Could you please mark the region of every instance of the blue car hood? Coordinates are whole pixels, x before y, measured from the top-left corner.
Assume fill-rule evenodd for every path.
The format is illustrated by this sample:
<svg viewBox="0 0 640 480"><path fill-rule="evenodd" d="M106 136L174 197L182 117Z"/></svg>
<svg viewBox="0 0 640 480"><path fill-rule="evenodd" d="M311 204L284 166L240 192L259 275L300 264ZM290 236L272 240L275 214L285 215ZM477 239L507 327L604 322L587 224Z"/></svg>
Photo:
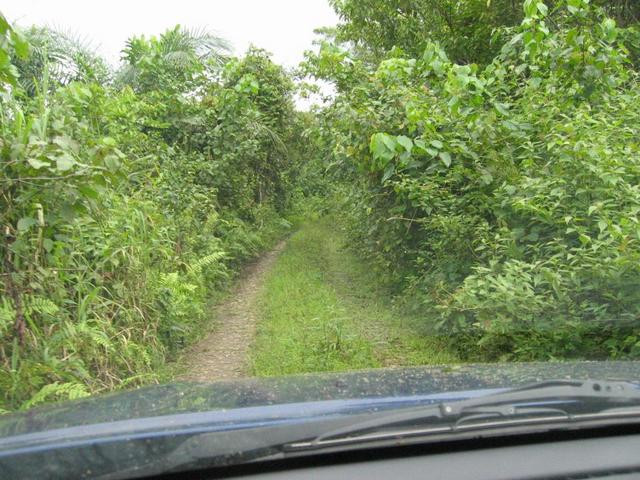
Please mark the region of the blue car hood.
<svg viewBox="0 0 640 480"><path fill-rule="evenodd" d="M170 416L217 412L216 417L224 420L225 424L242 423L249 417L259 419L261 414L273 419L275 415L280 418L320 415L335 413L357 413L377 409L448 400L461 400L493 391L551 379L598 379L640 381L640 362L588 362L488 364L389 369L326 374L310 374L286 377L254 378L205 384L197 383L178 383L147 387L106 395L34 408L28 411L0 416L0 451L5 438L15 436L67 428Z"/></svg>
<svg viewBox="0 0 640 480"><path fill-rule="evenodd" d="M182 383L150 387L37 408L0 417L0 469L7 477L128 479L142 476L240 464L267 459L283 454L280 446L299 439L316 437L332 425L352 423L355 415L410 406L460 400L522 385L552 379L640 380L640 362L578 362L456 366L382 370L218 382L211 384Z"/></svg>

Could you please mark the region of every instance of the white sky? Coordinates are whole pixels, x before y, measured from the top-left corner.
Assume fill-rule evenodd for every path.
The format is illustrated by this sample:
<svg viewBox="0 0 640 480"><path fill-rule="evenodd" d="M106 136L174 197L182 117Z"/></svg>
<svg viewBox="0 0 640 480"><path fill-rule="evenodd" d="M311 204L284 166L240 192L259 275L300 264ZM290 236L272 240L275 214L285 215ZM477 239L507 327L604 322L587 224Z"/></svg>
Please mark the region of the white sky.
<svg viewBox="0 0 640 480"><path fill-rule="evenodd" d="M156 35L177 24L189 27L205 27L231 42L237 55L243 54L247 47L252 43L271 52L275 62L288 67L296 66L302 59L304 50L311 48L314 28L334 25L338 19L326 0L211 0L207 1L185 0L142 0L105 0L101 1L59 0L0 0L0 9L10 23L28 26L32 24L53 26L85 38L112 64L117 64L126 39L134 35Z"/></svg>

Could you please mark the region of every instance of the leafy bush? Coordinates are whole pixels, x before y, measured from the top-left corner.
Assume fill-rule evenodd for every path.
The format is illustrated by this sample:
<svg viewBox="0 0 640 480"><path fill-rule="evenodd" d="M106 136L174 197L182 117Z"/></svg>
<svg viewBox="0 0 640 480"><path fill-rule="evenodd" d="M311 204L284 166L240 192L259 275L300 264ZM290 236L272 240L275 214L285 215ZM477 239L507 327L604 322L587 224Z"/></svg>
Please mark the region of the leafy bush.
<svg viewBox="0 0 640 480"><path fill-rule="evenodd" d="M422 40L423 53L412 58L398 48L386 49L377 63L359 49L326 42L317 54L308 54L306 72L335 83L340 94L323 113L324 127L334 141L328 146L335 171L351 185L348 203L353 241L396 286L410 306L424 312L426 322L452 342L466 359L520 359L638 357L638 320L640 313L638 196L640 102L637 75L626 54L631 27L625 31L586 0L555 2L552 10L542 1L528 0L524 2L521 27L504 31L498 55L482 69L475 64L455 64L437 43ZM343 26L343 33L363 29L363 38L375 32L354 21Z"/></svg>
<svg viewBox="0 0 640 480"><path fill-rule="evenodd" d="M293 184L299 143L292 100L293 84L281 68L273 64L266 53L252 49L243 59L226 58L224 41L208 34L176 27L157 39L134 38L125 47L123 68L119 72L100 75L86 62L94 57L69 50L69 38L44 29L31 29L22 36L0 17L0 79L2 87L0 126L0 205L3 240L0 244L0 409L7 410L158 380L162 365L195 336L206 317L206 304L244 262L274 242L289 226L281 217L290 203L289 186ZM30 57L24 38L32 42Z"/></svg>

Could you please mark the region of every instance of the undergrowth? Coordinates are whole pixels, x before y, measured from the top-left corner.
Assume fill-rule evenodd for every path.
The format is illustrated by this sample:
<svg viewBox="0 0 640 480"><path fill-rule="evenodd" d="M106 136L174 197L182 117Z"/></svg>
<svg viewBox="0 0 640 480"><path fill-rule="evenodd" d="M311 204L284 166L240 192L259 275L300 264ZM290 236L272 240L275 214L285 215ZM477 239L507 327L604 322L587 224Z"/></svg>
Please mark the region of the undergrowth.
<svg viewBox="0 0 640 480"><path fill-rule="evenodd" d="M263 251L291 227L283 217L291 202L291 192L300 160L297 115L292 105L293 83L282 68L272 63L267 53L253 48L241 59L229 57L223 41L214 36L177 27L156 38L132 38L124 48L122 68L104 75L104 62L48 29L16 30L0 15L0 227L0 411L30 408L42 403L73 398L165 380L168 362L202 332L209 317L208 306L223 290L243 264Z"/></svg>

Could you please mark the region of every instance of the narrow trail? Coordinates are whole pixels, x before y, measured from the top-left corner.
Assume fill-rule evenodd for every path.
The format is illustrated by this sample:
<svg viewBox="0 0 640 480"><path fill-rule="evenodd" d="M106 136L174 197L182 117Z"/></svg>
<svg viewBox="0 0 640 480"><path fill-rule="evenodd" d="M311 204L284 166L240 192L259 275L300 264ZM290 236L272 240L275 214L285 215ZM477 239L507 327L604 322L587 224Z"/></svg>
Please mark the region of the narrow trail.
<svg viewBox="0 0 640 480"><path fill-rule="evenodd" d="M245 375L250 348L254 340L258 318L256 303L266 274L271 268L287 242L282 240L277 246L246 268L226 301L216 307L216 328L204 338L189 348L183 360L186 372L180 376L180 380L208 382L225 379L239 378Z"/></svg>
<svg viewBox="0 0 640 480"><path fill-rule="evenodd" d="M348 238L332 218L327 217L302 224L289 238L287 246L266 276L260 299L260 319L250 354L252 374L258 376L273 376L317 372L456 363L458 358L435 333L432 327L433 319L404 311L394 306L390 292L382 283L378 273L349 246Z"/></svg>
<svg viewBox="0 0 640 480"><path fill-rule="evenodd" d="M213 311L214 330L188 349L180 362L184 372L179 378L183 380L207 382L244 377L248 375L267 376L374 368L457 363L457 357L428 329L429 319L412 316L393 307L389 294L381 285L375 271L346 247L347 239L329 218L308 222L245 270L226 300Z"/></svg>

